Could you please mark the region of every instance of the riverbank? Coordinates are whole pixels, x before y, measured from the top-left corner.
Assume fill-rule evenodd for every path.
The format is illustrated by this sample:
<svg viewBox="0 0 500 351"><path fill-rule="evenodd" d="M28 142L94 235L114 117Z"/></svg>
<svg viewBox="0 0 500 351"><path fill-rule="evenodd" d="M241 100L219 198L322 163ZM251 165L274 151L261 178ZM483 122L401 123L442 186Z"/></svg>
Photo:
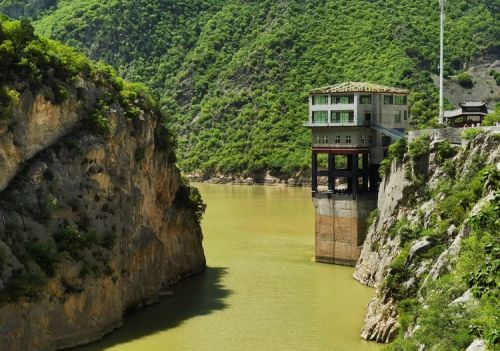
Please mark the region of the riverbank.
<svg viewBox="0 0 500 351"><path fill-rule="evenodd" d="M263 185L274 186L297 187L309 187L311 184L311 179L310 174L299 173L291 177L279 177L273 176L268 172L263 175L257 175L250 177L245 177L237 175L227 175L218 173L216 174L210 174L192 173L185 175L191 182L214 184L241 185ZM319 185L327 185L326 179L324 183Z"/></svg>

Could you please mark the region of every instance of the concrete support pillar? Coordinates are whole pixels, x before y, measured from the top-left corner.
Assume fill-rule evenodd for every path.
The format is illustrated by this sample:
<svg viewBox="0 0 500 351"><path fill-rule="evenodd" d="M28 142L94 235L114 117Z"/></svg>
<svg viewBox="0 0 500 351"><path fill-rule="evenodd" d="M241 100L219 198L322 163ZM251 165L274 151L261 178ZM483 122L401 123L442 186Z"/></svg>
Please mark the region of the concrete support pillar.
<svg viewBox="0 0 500 351"><path fill-rule="evenodd" d="M335 155L330 153L329 155L328 153L328 191L333 193L335 190L335 177L334 172L335 174Z"/></svg>
<svg viewBox="0 0 500 351"><path fill-rule="evenodd" d="M356 153L351 156L352 158L352 166L353 164L352 171L352 193L354 194L358 193L359 184L358 183L358 154Z"/></svg>
<svg viewBox="0 0 500 351"><path fill-rule="evenodd" d="M316 151L312 151L312 177L311 181L312 191L314 193L316 193L318 189L317 175L318 167L318 156Z"/></svg>
<svg viewBox="0 0 500 351"><path fill-rule="evenodd" d="M347 155L347 169L351 174L351 176L348 176L347 179L347 189L348 193L353 193L353 181L352 177L353 167L353 155Z"/></svg>
<svg viewBox="0 0 500 351"><path fill-rule="evenodd" d="M363 183L362 191L364 192L368 192L369 188L368 187L369 173L370 171L369 166L368 153L363 153L363 159L362 163L363 163L362 167Z"/></svg>

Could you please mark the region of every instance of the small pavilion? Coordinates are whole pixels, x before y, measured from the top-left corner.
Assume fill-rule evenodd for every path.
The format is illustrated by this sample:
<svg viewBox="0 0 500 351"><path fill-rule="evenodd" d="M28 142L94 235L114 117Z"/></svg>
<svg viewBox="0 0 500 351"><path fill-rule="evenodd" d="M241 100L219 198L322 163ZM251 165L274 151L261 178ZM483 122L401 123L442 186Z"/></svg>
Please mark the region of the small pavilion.
<svg viewBox="0 0 500 351"><path fill-rule="evenodd" d="M454 110L448 111L444 111L444 120L446 125L457 128L468 127L481 124L485 115L494 112L488 109L486 102L481 101L479 102L467 102L459 103L460 108Z"/></svg>

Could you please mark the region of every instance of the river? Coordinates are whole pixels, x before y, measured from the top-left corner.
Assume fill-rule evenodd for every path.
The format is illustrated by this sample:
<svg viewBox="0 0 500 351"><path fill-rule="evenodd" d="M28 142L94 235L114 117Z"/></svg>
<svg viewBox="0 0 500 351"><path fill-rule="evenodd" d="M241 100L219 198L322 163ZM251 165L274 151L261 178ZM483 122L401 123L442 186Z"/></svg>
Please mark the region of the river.
<svg viewBox="0 0 500 351"><path fill-rule="evenodd" d="M380 350L381 346L362 341L359 336L367 302L375 291L361 285L352 279L353 268L314 263L314 212L309 190L300 188L197 184L208 206L203 222L204 246L209 268L206 273L185 280L173 287L174 296L162 298L159 303L133 313L126 318L124 327L100 341L77 349L81 351L112 350L116 351L157 350L192 351L317 350L351 351L362 350Z"/></svg>

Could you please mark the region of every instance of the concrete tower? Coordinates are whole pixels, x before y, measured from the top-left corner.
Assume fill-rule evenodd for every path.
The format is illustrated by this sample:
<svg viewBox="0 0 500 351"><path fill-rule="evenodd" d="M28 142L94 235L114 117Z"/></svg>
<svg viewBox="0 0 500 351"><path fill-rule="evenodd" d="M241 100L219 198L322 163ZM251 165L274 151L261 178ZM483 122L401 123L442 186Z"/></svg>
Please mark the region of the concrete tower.
<svg viewBox="0 0 500 351"><path fill-rule="evenodd" d="M377 206L378 174L380 163L387 154L387 148L394 141L405 136L403 132L408 124L407 90L367 83L348 82L311 90L309 102L309 121L304 125L312 130L312 192L316 215L315 226L316 242L315 257L317 262L354 265L359 257L366 232L365 223L367 216Z"/></svg>

